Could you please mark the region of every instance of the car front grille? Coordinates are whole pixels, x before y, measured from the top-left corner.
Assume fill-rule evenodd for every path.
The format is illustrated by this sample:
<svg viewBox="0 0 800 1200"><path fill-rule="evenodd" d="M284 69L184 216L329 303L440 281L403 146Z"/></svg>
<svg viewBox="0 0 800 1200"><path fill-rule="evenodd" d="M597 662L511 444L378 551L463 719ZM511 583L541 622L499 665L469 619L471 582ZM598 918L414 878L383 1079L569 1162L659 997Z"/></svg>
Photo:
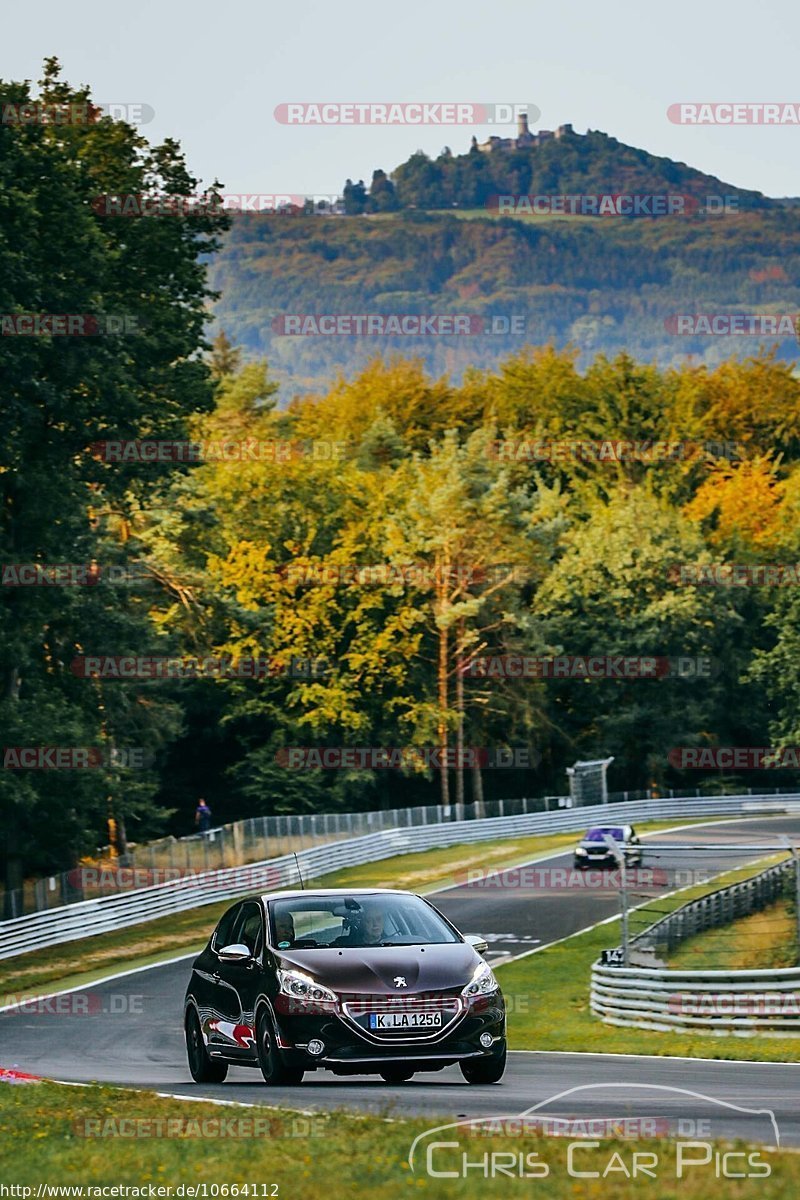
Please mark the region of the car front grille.
<svg viewBox="0 0 800 1200"><path fill-rule="evenodd" d="M414 996L395 996L382 994L361 996L349 999L342 1004L342 1011L349 1022L357 1028L360 1034L375 1042L410 1041L432 1041L441 1038L467 1010L466 1002L459 996L418 997ZM442 1025L434 1028L427 1026L386 1029L369 1029L369 1014L402 1013L423 1013L442 1012Z"/></svg>

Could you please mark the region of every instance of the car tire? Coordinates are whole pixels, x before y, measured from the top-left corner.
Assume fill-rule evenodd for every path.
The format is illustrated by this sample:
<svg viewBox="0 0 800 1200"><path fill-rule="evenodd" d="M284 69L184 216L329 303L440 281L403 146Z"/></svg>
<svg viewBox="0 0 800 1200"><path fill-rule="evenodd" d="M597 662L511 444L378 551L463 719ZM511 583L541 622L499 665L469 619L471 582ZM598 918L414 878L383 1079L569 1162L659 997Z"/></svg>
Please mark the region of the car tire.
<svg viewBox="0 0 800 1200"><path fill-rule="evenodd" d="M507 1046L505 1040L503 1040L500 1051L494 1053L489 1057L467 1060L459 1064L461 1073L468 1084L493 1084L499 1082L505 1072L507 1056Z"/></svg>
<svg viewBox="0 0 800 1200"><path fill-rule="evenodd" d="M406 1082L412 1078L415 1072L410 1069L399 1067L391 1067L380 1071L381 1078L388 1084L398 1084Z"/></svg>
<svg viewBox="0 0 800 1200"><path fill-rule="evenodd" d="M265 1083L269 1086L294 1086L301 1083L304 1073L302 1069L286 1066L279 1048L273 1024L266 1007L262 1006L258 1011L256 1018L255 1038L258 1060Z"/></svg>
<svg viewBox="0 0 800 1200"><path fill-rule="evenodd" d="M585 869L586 865L583 861L575 860L574 865L574 869L581 870Z"/></svg>
<svg viewBox="0 0 800 1200"><path fill-rule="evenodd" d="M190 1072L194 1081L200 1083L219 1083L224 1081L228 1072L228 1064L224 1061L212 1059L209 1055L203 1040L199 1017L195 1009L190 1007L185 1018L185 1030L187 1054Z"/></svg>

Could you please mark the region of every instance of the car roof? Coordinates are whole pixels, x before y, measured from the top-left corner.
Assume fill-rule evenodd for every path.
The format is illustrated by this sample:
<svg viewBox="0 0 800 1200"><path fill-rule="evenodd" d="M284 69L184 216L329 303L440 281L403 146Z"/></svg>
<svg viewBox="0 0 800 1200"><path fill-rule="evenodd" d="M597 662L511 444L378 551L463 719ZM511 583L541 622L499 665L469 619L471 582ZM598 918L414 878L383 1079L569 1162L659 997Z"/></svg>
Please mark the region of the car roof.
<svg viewBox="0 0 800 1200"><path fill-rule="evenodd" d="M259 897L248 897L248 899L259 899L265 903L276 899L303 898L350 896L357 894L369 894L400 895L407 896L416 894L405 889L395 889L371 887L352 887L348 888L300 889L284 890L263 894Z"/></svg>

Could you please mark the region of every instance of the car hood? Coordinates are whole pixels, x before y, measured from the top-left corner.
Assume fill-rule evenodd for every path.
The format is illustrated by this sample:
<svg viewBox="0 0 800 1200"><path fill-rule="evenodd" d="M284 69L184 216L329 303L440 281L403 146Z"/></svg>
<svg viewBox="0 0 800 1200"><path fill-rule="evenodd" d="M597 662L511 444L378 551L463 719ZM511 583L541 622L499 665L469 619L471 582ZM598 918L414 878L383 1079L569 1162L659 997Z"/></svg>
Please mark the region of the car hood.
<svg viewBox="0 0 800 1200"><path fill-rule="evenodd" d="M482 961L472 947L464 943L449 943L443 945L387 947L342 948L279 951L280 964L285 968L295 967L335 991L371 994L390 993L396 996L398 988L395 981L399 977L405 980L404 992L440 990L466 986Z"/></svg>

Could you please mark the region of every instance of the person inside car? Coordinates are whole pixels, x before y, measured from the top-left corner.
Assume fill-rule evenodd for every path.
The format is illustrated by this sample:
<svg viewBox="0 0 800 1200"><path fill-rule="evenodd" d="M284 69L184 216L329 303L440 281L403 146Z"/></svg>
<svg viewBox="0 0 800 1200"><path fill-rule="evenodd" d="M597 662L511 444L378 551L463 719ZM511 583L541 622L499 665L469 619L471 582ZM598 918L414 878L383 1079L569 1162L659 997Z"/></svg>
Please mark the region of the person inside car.
<svg viewBox="0 0 800 1200"><path fill-rule="evenodd" d="M358 915L350 918L349 929L348 933L337 938L332 944L336 946L360 947L380 944L384 936L385 911L381 903L374 903L364 907Z"/></svg>
<svg viewBox="0 0 800 1200"><path fill-rule="evenodd" d="M279 947L287 948L295 939L295 928L293 918L290 912L278 910L274 916L274 924L276 943Z"/></svg>

